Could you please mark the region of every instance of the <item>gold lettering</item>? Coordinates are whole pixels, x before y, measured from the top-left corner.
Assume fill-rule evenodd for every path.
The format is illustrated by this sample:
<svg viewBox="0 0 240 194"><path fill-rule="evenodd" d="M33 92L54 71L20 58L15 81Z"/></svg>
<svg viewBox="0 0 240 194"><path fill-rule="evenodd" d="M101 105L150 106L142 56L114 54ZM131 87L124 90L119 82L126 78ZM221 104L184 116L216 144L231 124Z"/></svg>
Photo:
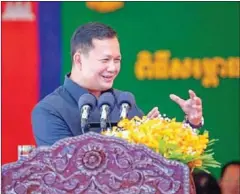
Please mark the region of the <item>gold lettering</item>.
<svg viewBox="0 0 240 194"><path fill-rule="evenodd" d="M171 55L170 51L166 50L167 51L156 51L154 54L154 58L155 74L155 78L158 79L166 79L168 78L168 74L169 60Z"/></svg>
<svg viewBox="0 0 240 194"><path fill-rule="evenodd" d="M180 70L182 80L183 79L187 79L191 77L191 73L192 67L191 69L192 65L192 59L190 58L185 58L183 61L182 68L181 72Z"/></svg>
<svg viewBox="0 0 240 194"><path fill-rule="evenodd" d="M216 65L219 69L219 76L223 78L226 78L228 75L228 66L224 59L220 57L214 57L213 60Z"/></svg>
<svg viewBox="0 0 240 194"><path fill-rule="evenodd" d="M178 59L177 58L173 58L171 62L170 77L174 79L178 79L178 78L182 79L186 79L190 77L191 75L191 66L192 60L189 58L185 58L182 62Z"/></svg>
<svg viewBox="0 0 240 194"><path fill-rule="evenodd" d="M155 79L170 79L168 78L177 79L187 79L191 77L198 79L202 79L202 85L207 88L213 87L217 87L219 84L219 77L224 78L240 78L240 57L230 57L227 59L218 56L211 58L205 58L201 59L197 58L194 59L187 57L182 60L176 58L170 59L172 53L168 50L158 50L153 54L146 50L144 50L138 53L134 71L137 79L142 80L146 79L150 80Z"/></svg>
<svg viewBox="0 0 240 194"><path fill-rule="evenodd" d="M228 67L229 69L228 74L229 78L239 78L240 76L240 71L239 64L240 58L236 57L229 57L227 61Z"/></svg>
<svg viewBox="0 0 240 194"><path fill-rule="evenodd" d="M154 73L152 62L152 56L150 52L148 51L140 51L137 56L137 60L135 66L135 72L137 79L141 80L148 79L152 79L153 77L153 71Z"/></svg>
<svg viewBox="0 0 240 194"><path fill-rule="evenodd" d="M192 62L192 76L196 79L200 79L202 76L203 72L202 63L201 65L201 60L199 59L193 59Z"/></svg>
<svg viewBox="0 0 240 194"><path fill-rule="evenodd" d="M217 65L213 60L208 58L204 58L203 61L203 73L204 73L202 81L203 86L208 87L206 88L213 87L217 87L219 84L219 80L217 76L218 72L217 74Z"/></svg>
<svg viewBox="0 0 240 194"><path fill-rule="evenodd" d="M172 79L176 79L181 78L181 72L182 70L181 65L181 61L179 59L175 58L173 58L171 62L171 67L169 71L169 74Z"/></svg>

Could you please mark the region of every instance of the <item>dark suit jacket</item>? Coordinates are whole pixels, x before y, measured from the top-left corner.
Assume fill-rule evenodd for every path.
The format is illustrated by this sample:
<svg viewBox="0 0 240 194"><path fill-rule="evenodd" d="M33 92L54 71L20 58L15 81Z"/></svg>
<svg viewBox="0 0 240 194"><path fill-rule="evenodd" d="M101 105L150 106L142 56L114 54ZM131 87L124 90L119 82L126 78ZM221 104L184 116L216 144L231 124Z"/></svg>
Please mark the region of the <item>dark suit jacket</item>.
<svg viewBox="0 0 240 194"><path fill-rule="evenodd" d="M46 145L48 146L53 144L59 140L68 137L80 135L82 134L80 119L80 111L78 107L78 103L79 97L85 93L88 93L88 91L82 88L66 76L65 79L64 84L58 88L52 93L47 96L37 104L34 108L32 112L32 123L33 131L37 146L41 146ZM117 104L109 116L109 120L115 122L119 121L119 115L120 111ZM131 118L135 116L141 117L145 114L135 105L129 112L128 117ZM100 112L97 107L90 115L89 122L100 122ZM122 91L111 89L110 92L112 92L116 100ZM101 132L99 128L95 129L90 129L94 131Z"/></svg>

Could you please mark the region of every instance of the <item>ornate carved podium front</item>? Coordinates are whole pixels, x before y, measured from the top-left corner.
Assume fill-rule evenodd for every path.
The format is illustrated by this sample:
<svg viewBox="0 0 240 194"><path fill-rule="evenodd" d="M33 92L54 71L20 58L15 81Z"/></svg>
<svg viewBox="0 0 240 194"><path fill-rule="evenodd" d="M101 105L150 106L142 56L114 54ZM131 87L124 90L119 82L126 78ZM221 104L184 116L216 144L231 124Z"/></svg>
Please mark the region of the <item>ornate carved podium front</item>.
<svg viewBox="0 0 240 194"><path fill-rule="evenodd" d="M75 194L79 193L84 194L171 194L181 194L192 193L190 188L189 169L186 165L175 161L167 160L146 147L142 145L135 145L128 143L124 140L118 138L105 136L92 132L76 137L68 138L61 140L50 147L40 147L34 150L27 158L14 163L7 164L2 167L2 193L14 193L23 194L27 193L38 194Z"/></svg>

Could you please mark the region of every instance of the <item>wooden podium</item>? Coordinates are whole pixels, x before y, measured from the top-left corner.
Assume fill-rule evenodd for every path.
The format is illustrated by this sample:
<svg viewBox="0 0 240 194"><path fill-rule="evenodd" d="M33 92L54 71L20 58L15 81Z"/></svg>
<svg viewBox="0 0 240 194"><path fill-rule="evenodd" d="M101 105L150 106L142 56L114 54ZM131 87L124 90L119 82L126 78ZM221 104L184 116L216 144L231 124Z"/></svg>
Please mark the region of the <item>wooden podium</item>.
<svg viewBox="0 0 240 194"><path fill-rule="evenodd" d="M29 193L62 194L129 194L195 194L194 184L192 181L188 166L176 161L168 160L146 147L147 146L131 144L122 139L105 136L94 132L90 132L80 136L63 139L56 143L50 147L40 147L33 150L27 158L2 166L2 193L10 193L27 194Z"/></svg>

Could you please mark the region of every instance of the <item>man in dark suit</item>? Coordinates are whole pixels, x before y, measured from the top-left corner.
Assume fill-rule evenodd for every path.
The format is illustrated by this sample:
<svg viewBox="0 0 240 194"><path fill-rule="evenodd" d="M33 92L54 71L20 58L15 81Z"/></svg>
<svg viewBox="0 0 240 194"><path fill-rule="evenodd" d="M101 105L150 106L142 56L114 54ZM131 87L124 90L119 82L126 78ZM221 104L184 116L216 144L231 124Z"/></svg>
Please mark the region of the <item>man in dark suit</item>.
<svg viewBox="0 0 240 194"><path fill-rule="evenodd" d="M104 92L111 92L116 99L123 92L112 88L114 80L120 71L121 59L120 47L116 32L109 26L99 23L88 23L77 28L72 37L71 42L71 48L72 68L71 73L67 74L63 85L58 88L52 93L47 96L34 107L32 114L32 123L34 135L38 146L47 145L51 145L63 138L80 135L82 134L80 127L80 115L78 105L78 101L80 96L89 92L97 98ZM190 99L184 100L175 95L170 95L170 98L180 105L187 117L186 121L196 127L200 126L202 123L202 108L201 99L197 97L193 91L189 91L190 95ZM135 105L129 113L128 117L138 116L140 117L144 115L142 111ZM95 110L90 118L90 122L99 122L99 110L95 109ZM157 106L146 115L150 118L154 118L159 116L159 112ZM119 116L119 110L116 106L110 114L110 119L117 119Z"/></svg>

